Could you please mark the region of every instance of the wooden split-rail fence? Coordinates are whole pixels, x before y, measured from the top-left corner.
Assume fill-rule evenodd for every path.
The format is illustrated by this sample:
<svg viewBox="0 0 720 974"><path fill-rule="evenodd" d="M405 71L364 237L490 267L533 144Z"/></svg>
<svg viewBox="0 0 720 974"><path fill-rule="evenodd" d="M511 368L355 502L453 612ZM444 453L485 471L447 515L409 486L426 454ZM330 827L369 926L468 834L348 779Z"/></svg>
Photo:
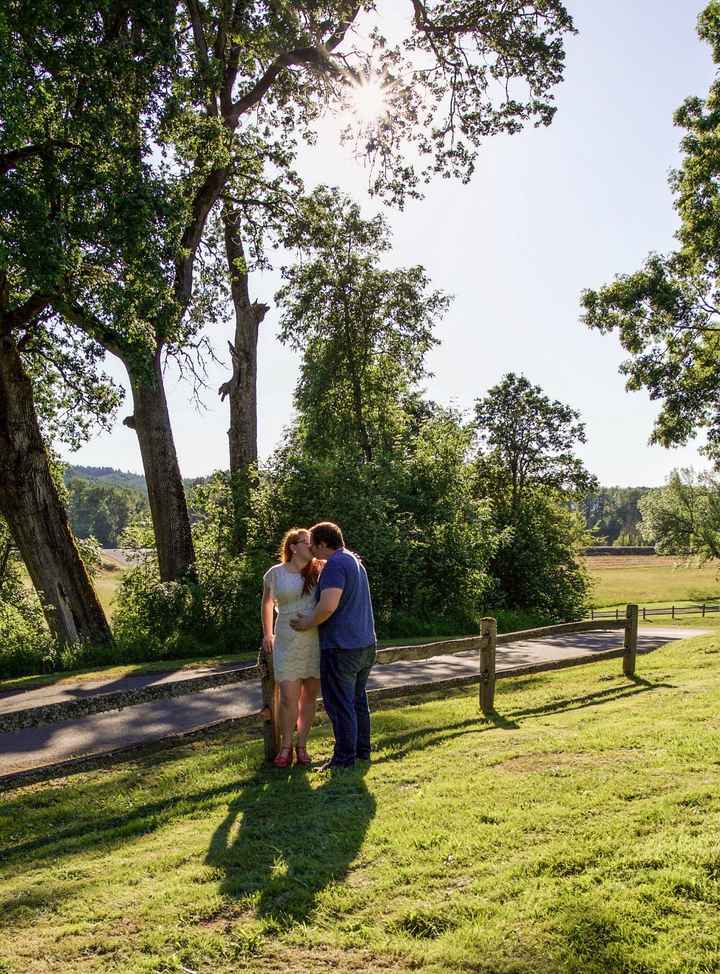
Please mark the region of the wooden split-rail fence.
<svg viewBox="0 0 720 974"><path fill-rule="evenodd" d="M495 617L482 618L479 635L414 646L391 647L378 650L376 664L381 666L400 661L420 661L437 657L478 652L478 674L416 684L382 688L370 691L372 697L404 696L414 693L430 692L479 681L479 704L484 716L494 714L495 685L498 678L538 672L622 656L622 669L626 678L635 676L638 639L638 605L628 603L624 617L576 622L508 633L498 634ZM624 642L622 650L597 652L567 659L549 660L496 670L496 646L509 643L571 634L624 629ZM258 669L261 679L263 702L262 716L266 759L273 760L279 748L279 725L277 720L279 693L274 678L272 658L261 651L258 660Z"/></svg>
<svg viewBox="0 0 720 974"><path fill-rule="evenodd" d="M639 615L644 620L651 617L669 615L673 619L681 615L698 614L704 617L710 614L720 612L720 604L717 600L712 602L695 603L688 605L677 606L673 605L664 607L652 606L639 606ZM624 618L625 609L617 607L613 609L591 609L590 617L593 622L605 619L619 619Z"/></svg>

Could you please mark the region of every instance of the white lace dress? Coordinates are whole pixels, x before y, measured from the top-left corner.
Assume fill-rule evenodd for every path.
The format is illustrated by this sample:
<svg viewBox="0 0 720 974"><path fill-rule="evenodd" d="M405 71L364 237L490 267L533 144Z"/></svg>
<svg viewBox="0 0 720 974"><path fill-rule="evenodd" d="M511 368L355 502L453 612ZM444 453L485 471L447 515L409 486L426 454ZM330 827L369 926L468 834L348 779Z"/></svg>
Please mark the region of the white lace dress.
<svg viewBox="0 0 720 974"><path fill-rule="evenodd" d="M277 612L274 634L273 663L276 682L320 677L320 651L317 627L301 632L294 631L289 625L290 619L299 614L310 615L316 606L313 589L305 595L302 591L304 582L302 574L290 571L284 564L276 564L265 574L264 581L273 598Z"/></svg>

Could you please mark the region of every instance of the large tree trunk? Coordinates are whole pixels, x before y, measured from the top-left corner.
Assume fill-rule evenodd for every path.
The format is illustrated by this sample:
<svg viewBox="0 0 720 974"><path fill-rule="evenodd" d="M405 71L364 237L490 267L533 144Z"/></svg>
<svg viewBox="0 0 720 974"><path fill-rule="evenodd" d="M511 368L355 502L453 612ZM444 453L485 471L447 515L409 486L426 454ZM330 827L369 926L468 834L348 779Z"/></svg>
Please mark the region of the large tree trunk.
<svg viewBox="0 0 720 974"><path fill-rule="evenodd" d="M219 392L222 400L228 395L230 406L230 427L228 431L231 475L245 475L249 467L257 462L258 456L257 434L257 349L259 326L269 309L267 305L250 302L247 271L241 236L240 211L226 205L223 211L226 253L231 281L231 291L235 314L235 334L234 343L229 343L233 368L233 377L221 386Z"/></svg>
<svg viewBox="0 0 720 974"><path fill-rule="evenodd" d="M230 408L229 449L230 470L232 481L234 512L234 547L237 552L243 551L246 545L246 527L251 485L251 469L258 461L257 425L257 350L259 326L269 309L267 305L250 301L247 270L241 235L240 211L226 204L223 211L226 253L231 283L231 291L235 314L235 330L234 343L228 342L233 370L232 378L221 385L219 392L222 401L228 396Z"/></svg>
<svg viewBox="0 0 720 974"><path fill-rule="evenodd" d="M30 378L25 371L16 343L10 335L0 336L0 511L6 520L35 587L43 603L46 619L51 630L62 643L84 640L96 644L109 643L112 637L108 624L70 530L66 513L51 475L47 454L38 424Z"/></svg>
<svg viewBox="0 0 720 974"><path fill-rule="evenodd" d="M195 574L195 555L185 494L174 442L163 382L160 347L157 348L150 370L141 370L127 363L133 399L134 414L123 422L136 431L141 451L156 544L160 575L163 581L176 581Z"/></svg>

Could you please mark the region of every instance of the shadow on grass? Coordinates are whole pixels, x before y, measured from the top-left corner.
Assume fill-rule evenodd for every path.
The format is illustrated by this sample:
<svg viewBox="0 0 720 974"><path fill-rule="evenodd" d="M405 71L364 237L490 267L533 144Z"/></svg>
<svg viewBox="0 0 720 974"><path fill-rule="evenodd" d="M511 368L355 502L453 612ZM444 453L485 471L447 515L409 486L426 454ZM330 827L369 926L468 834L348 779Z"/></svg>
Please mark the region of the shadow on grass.
<svg viewBox="0 0 720 974"><path fill-rule="evenodd" d="M239 783L232 782L221 786L206 789L190 794L171 795L158 801L145 803L120 814L77 815L75 823L69 826L56 828L56 820L45 819L47 831L28 841L14 843L0 849L0 865L34 854L32 862L47 857L56 859L83 851L101 848L153 832L167 825L175 818L188 815L199 805L212 802L226 794L237 792ZM91 809L96 795L105 789L83 786L80 790L87 798L87 807ZM28 810L24 802L17 802L18 813L27 816Z"/></svg>
<svg viewBox="0 0 720 974"><path fill-rule="evenodd" d="M369 824L375 813L375 800L368 791L360 769L328 775L317 785L306 772L296 769L284 773L271 769L255 778L251 800L242 795L230 803L226 817L213 836L205 862L225 872L220 889L225 896L251 900L258 916L272 919L279 926L302 922L310 917L319 894L328 886L343 879L361 847Z"/></svg>
<svg viewBox="0 0 720 974"><path fill-rule="evenodd" d="M129 787L134 776L129 775L124 785L102 779L70 788L71 801L65 802L62 788L46 796L53 807L45 808L37 793L32 797L21 795L17 801L6 800L0 821L11 833L15 816L26 823L32 819L35 837L11 841L0 847L0 866L28 857L29 863L48 857L59 858L89 849L104 848L162 828L178 817L196 814L199 806L211 805L241 791L229 808L226 822L219 828L210 852L221 866L222 850L229 856L226 882L229 889L238 876L230 854L237 843L230 840L234 822L241 821L242 844L251 849L252 823L265 816L281 823L282 841L277 846L281 855L292 859L299 842L310 846L321 841L335 842L333 817L325 814L329 808L339 811L341 826L346 829L344 801L357 802L358 823L366 828L375 808L357 771L324 781L313 790L305 774L296 770L284 776L272 768L240 783L234 781L190 792L170 794L123 811L96 812L98 804L111 798L118 788ZM383 730L379 734L376 764L400 760L414 748L426 747L467 734L476 734L499 729L514 730L526 719L600 705L673 686L669 683L652 683L636 676L631 683L575 697L556 700L539 707L496 712L485 718L478 715L453 723L407 730L393 714L407 703L399 699L389 709L384 702ZM150 766L173 762L177 753L147 755L142 761ZM268 871L267 852L262 857L260 873ZM269 843L275 840L269 825L264 834ZM297 811L301 807L305 810L301 822ZM351 798L347 798L346 789L351 788Z"/></svg>
<svg viewBox="0 0 720 974"><path fill-rule="evenodd" d="M247 779L146 802L119 814L81 814L72 825L59 828L57 819L40 816L37 826L46 830L25 842L17 842L0 849L0 866L22 861L27 866L48 859L61 863L65 857L114 847L169 826L178 818L197 815L199 808L208 805L208 815L221 812L216 803L226 796L231 798L224 818L212 837L206 861L222 871L221 892L232 897L252 900L259 916L270 918L280 925L303 921L312 912L317 895L330 884L342 880L361 847L369 824L375 813L375 801L368 791L360 769L320 778L295 769L288 772L264 768ZM0 901L0 914L20 918L64 895L49 889L29 896L14 894ZM90 810L107 783L98 788L85 786L78 790L86 800L83 805Z"/></svg>
<svg viewBox="0 0 720 974"><path fill-rule="evenodd" d="M417 747L426 747L467 734L476 734L498 729L505 730L519 729L521 719L568 712L622 700L659 689L675 689L674 685L666 683L653 683L638 677L632 677L629 684L593 692L580 696L555 700L538 707L513 710L502 713L496 710L489 714L441 726L419 728L408 731L382 734L382 747L386 752L373 761L378 764L388 761L397 761Z"/></svg>

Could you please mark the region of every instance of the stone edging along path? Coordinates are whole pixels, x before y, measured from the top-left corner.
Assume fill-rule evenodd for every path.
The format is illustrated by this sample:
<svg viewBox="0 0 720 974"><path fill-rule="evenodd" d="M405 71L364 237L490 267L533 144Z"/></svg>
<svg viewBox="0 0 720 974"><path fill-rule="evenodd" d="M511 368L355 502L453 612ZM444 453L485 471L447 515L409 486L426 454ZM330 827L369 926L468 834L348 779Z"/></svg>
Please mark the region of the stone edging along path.
<svg viewBox="0 0 720 974"><path fill-rule="evenodd" d="M172 682L154 684L141 688L93 694L82 698L12 711L0 715L0 733L12 732L23 729L125 708L139 704L178 696L239 682L260 678L258 667L254 665L245 665L237 668Z"/></svg>

